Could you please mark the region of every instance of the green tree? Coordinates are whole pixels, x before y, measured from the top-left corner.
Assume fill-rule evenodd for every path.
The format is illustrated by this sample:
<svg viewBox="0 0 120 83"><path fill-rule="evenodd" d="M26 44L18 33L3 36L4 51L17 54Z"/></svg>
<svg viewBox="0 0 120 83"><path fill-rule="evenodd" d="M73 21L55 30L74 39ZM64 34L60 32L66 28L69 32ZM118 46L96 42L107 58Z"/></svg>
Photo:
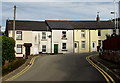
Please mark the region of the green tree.
<svg viewBox="0 0 120 83"><path fill-rule="evenodd" d="M4 66L5 60L6 60L10 62L14 61L15 59L15 52L14 48L15 46L15 42L13 38L11 37L2 36L2 62Z"/></svg>

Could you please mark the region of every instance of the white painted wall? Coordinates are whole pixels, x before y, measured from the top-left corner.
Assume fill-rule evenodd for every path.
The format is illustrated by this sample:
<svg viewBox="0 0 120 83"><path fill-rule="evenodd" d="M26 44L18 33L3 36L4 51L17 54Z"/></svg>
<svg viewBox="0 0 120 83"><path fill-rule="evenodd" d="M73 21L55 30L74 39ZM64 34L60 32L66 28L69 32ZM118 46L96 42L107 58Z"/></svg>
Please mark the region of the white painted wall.
<svg viewBox="0 0 120 83"><path fill-rule="evenodd" d="M42 45L46 45L46 53L51 53L51 38L48 37L49 35L51 35L51 32L46 32L46 31L43 31L43 32L46 32L46 40L44 40L42 39L42 31L34 31L32 32L32 37L33 39L32 39L32 42L33 42L33 47L32 46L33 54L39 54L39 52L42 52ZM36 39L35 39L36 36ZM36 40L36 41L35 41Z"/></svg>
<svg viewBox="0 0 120 83"><path fill-rule="evenodd" d="M73 53L73 30L52 30L52 53L54 53L54 44L58 44L58 53ZM66 31L66 36L67 40L63 40L62 37L62 31ZM66 46L66 50L68 51L62 51L62 43L66 43L67 45Z"/></svg>

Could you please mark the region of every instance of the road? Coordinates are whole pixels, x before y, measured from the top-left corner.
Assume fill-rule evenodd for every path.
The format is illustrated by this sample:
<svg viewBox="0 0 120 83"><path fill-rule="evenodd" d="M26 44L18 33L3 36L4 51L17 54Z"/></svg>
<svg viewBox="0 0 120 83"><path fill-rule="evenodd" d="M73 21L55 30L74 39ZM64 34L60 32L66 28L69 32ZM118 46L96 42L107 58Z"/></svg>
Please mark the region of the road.
<svg viewBox="0 0 120 83"><path fill-rule="evenodd" d="M91 55L88 53L82 53L80 54L60 54L56 55L44 56L36 58L36 59L33 66L27 71L23 74L15 79L13 80L16 81L105 81L104 77L93 67L86 61L86 56Z"/></svg>

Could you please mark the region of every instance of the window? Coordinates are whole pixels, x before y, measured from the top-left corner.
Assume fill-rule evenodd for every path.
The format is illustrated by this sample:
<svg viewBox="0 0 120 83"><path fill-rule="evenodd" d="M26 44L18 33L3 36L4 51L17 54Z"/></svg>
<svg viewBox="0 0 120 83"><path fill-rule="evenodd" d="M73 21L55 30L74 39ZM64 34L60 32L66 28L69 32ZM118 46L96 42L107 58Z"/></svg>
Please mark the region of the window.
<svg viewBox="0 0 120 83"><path fill-rule="evenodd" d="M18 40L22 40L22 31L17 31L16 34L16 39Z"/></svg>
<svg viewBox="0 0 120 83"><path fill-rule="evenodd" d="M103 41L99 40L98 41L98 46L101 46L101 42Z"/></svg>
<svg viewBox="0 0 120 83"><path fill-rule="evenodd" d="M82 46L81 44L82 47L80 48L85 48L85 41L83 41L81 42Z"/></svg>
<svg viewBox="0 0 120 83"><path fill-rule="evenodd" d="M42 32L42 39L46 39L46 32Z"/></svg>
<svg viewBox="0 0 120 83"><path fill-rule="evenodd" d="M98 36L101 36L101 30L98 30Z"/></svg>
<svg viewBox="0 0 120 83"><path fill-rule="evenodd" d="M18 43L16 53L21 54L22 54L22 46L23 45L19 44Z"/></svg>
<svg viewBox="0 0 120 83"><path fill-rule="evenodd" d="M85 37L85 30L81 30L81 37Z"/></svg>
<svg viewBox="0 0 120 83"><path fill-rule="evenodd" d="M66 31L62 31L62 38L66 38Z"/></svg>
<svg viewBox="0 0 120 83"><path fill-rule="evenodd" d="M113 34L116 34L116 31L117 30L113 29Z"/></svg>
<svg viewBox="0 0 120 83"><path fill-rule="evenodd" d="M75 43L75 48L77 48L77 43Z"/></svg>
<svg viewBox="0 0 120 83"><path fill-rule="evenodd" d="M46 45L42 45L42 52L46 52Z"/></svg>
<svg viewBox="0 0 120 83"><path fill-rule="evenodd" d="M66 49L66 43L62 43L62 49Z"/></svg>

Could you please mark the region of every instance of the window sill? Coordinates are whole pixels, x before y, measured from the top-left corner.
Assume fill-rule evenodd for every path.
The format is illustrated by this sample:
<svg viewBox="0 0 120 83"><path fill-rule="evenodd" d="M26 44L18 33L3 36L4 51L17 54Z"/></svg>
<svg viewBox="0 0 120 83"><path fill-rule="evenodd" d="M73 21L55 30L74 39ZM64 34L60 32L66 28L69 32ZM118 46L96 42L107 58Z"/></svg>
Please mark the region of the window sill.
<svg viewBox="0 0 120 83"><path fill-rule="evenodd" d="M60 38L63 40L67 40L67 38Z"/></svg>
<svg viewBox="0 0 120 83"><path fill-rule="evenodd" d="M15 39L18 40L23 40L21 39Z"/></svg>
<svg viewBox="0 0 120 83"><path fill-rule="evenodd" d="M47 41L47 39L41 39L41 41Z"/></svg>
<svg viewBox="0 0 120 83"><path fill-rule="evenodd" d="M23 54L21 53L15 53L18 54Z"/></svg>
<svg viewBox="0 0 120 83"><path fill-rule="evenodd" d="M69 50L63 49L61 50L63 51L67 51Z"/></svg>

